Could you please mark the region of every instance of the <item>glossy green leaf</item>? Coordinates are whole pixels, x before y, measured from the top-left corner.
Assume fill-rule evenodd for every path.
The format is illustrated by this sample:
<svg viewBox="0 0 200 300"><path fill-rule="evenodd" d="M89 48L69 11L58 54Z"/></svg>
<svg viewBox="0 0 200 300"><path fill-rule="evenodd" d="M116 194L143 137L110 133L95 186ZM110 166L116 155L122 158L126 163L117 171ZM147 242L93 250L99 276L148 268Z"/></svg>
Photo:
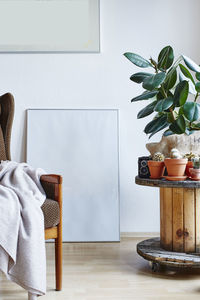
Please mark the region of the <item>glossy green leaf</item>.
<svg viewBox="0 0 200 300"><path fill-rule="evenodd" d="M178 115L183 115L184 114L183 107L184 106L181 106L178 112Z"/></svg>
<svg viewBox="0 0 200 300"><path fill-rule="evenodd" d="M191 122L198 120L200 117L200 105L198 103L194 102L186 102L183 107L184 116Z"/></svg>
<svg viewBox="0 0 200 300"><path fill-rule="evenodd" d="M174 121L174 119L171 113L169 113L171 112L167 113L167 119L168 123L173 123Z"/></svg>
<svg viewBox="0 0 200 300"><path fill-rule="evenodd" d="M131 102L134 102L142 100L147 100L154 97L157 93L158 95L158 91L149 91L145 92L142 94L132 99Z"/></svg>
<svg viewBox="0 0 200 300"><path fill-rule="evenodd" d="M169 76L167 73L166 78L164 84L164 88L167 90L171 89L172 88L173 88L176 83L177 77L177 71L174 67L172 71L172 69L169 70Z"/></svg>
<svg viewBox="0 0 200 300"><path fill-rule="evenodd" d="M173 99L174 96L172 92L171 91L167 91L167 95L168 97L172 97Z"/></svg>
<svg viewBox="0 0 200 300"><path fill-rule="evenodd" d="M164 98L164 96L161 92L161 89L159 89L159 92L156 96L157 100L160 100Z"/></svg>
<svg viewBox="0 0 200 300"><path fill-rule="evenodd" d="M195 88L198 93L200 93L200 82L198 82L195 84Z"/></svg>
<svg viewBox="0 0 200 300"><path fill-rule="evenodd" d="M134 64L139 67L144 68L146 68L152 66L149 61L145 59L139 55L135 54L136 53L126 52L128 53L124 53L124 56Z"/></svg>
<svg viewBox="0 0 200 300"><path fill-rule="evenodd" d="M179 80L182 81L186 81L184 80L188 81L189 87L189 93L194 94L192 95L196 95L196 91L194 83L182 73L180 71L179 76Z"/></svg>
<svg viewBox="0 0 200 300"><path fill-rule="evenodd" d="M200 72L197 72L196 75L196 79L200 81Z"/></svg>
<svg viewBox="0 0 200 300"><path fill-rule="evenodd" d="M148 90L151 91L156 88L162 83L163 83L163 82L165 78L165 73L163 72L159 72L161 73L158 73L154 75L148 77L144 79L143 84L143 88Z"/></svg>
<svg viewBox="0 0 200 300"><path fill-rule="evenodd" d="M176 87L174 95L174 102L177 107L179 107L185 104L186 101L188 96L189 90L189 86L188 81L184 80L185 81L181 81Z"/></svg>
<svg viewBox="0 0 200 300"><path fill-rule="evenodd" d="M150 76L152 76L152 75L151 73L139 72L134 74L130 77L130 81L131 80L137 83L140 83L144 81L144 79Z"/></svg>
<svg viewBox="0 0 200 300"><path fill-rule="evenodd" d="M170 130L169 129L167 130L163 133L163 136L169 136L175 134Z"/></svg>
<svg viewBox="0 0 200 300"><path fill-rule="evenodd" d="M174 59L174 55L173 50L171 46L167 46L163 48L160 53L158 57L158 68L161 70L165 70L169 68L172 64Z"/></svg>
<svg viewBox="0 0 200 300"><path fill-rule="evenodd" d="M156 106L157 101L155 101L151 103L144 108L140 111L139 112L137 115L138 120L139 119L147 116L151 114L152 112L153 114L154 108L155 104Z"/></svg>
<svg viewBox="0 0 200 300"><path fill-rule="evenodd" d="M161 115L161 116L157 118L152 120L152 121L147 124L144 130L144 131L146 134L156 132L154 131L160 130L164 128L163 126L167 120L167 116L165 115Z"/></svg>
<svg viewBox="0 0 200 300"><path fill-rule="evenodd" d="M200 67L192 60L188 57L184 55L182 55L183 59L185 63L189 69L195 72L200 72Z"/></svg>
<svg viewBox="0 0 200 300"><path fill-rule="evenodd" d="M187 68L181 64L179 64L180 69L183 74L193 82L193 84L195 84L194 80L191 74Z"/></svg>
<svg viewBox="0 0 200 300"><path fill-rule="evenodd" d="M154 111L161 112L168 109L168 108L172 106L173 102L173 98L169 97L165 99L163 99L158 101L154 108Z"/></svg>
<svg viewBox="0 0 200 300"><path fill-rule="evenodd" d="M162 106L163 108L163 100L165 99L160 99L162 100L159 100L154 108L154 111L158 112L162 112L163 111Z"/></svg>
<svg viewBox="0 0 200 300"><path fill-rule="evenodd" d="M186 123L184 118L182 115L178 117L179 118L175 120L169 127L169 128L172 132L176 134L180 134L185 133L186 127Z"/></svg>
<svg viewBox="0 0 200 300"><path fill-rule="evenodd" d="M150 134L149 139L154 135L165 128L169 126L168 122L166 121L164 122L163 122L162 126L161 126L156 130Z"/></svg>

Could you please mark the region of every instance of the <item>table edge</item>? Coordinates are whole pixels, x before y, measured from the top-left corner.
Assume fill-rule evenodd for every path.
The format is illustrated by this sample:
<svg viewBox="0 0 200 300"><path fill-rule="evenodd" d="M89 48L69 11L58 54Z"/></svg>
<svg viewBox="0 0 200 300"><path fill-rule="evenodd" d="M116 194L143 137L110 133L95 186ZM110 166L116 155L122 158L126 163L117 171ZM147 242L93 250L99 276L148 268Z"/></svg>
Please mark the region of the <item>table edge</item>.
<svg viewBox="0 0 200 300"><path fill-rule="evenodd" d="M189 180L181 181L169 181L163 178L161 179L142 178L138 176L135 176L135 183L138 185L154 187L163 187L185 188L200 188L200 181L194 181L187 179Z"/></svg>

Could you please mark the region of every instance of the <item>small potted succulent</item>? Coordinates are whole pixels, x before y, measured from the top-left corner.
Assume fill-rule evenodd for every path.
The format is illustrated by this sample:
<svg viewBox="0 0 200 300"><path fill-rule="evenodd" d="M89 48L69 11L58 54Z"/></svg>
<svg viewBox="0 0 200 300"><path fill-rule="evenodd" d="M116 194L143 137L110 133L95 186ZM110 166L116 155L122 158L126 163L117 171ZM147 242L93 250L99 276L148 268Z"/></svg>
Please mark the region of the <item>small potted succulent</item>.
<svg viewBox="0 0 200 300"><path fill-rule="evenodd" d="M170 154L170 158L165 158L164 163L167 169L168 176L178 177L179 176L184 176L187 162L188 162L188 160L187 158L183 158L178 149L174 148L172 148Z"/></svg>
<svg viewBox="0 0 200 300"><path fill-rule="evenodd" d="M196 157L192 159L193 163L193 168L191 168L189 169L191 177L189 178L196 180L200 180L200 158L198 157Z"/></svg>
<svg viewBox="0 0 200 300"><path fill-rule="evenodd" d="M164 158L165 158L163 154L159 152L156 152L153 156L152 160L150 160L148 161L148 165L150 173L150 178L154 179L158 179L162 177L163 176L165 167L164 162Z"/></svg>
<svg viewBox="0 0 200 300"><path fill-rule="evenodd" d="M193 159L197 157L197 154L190 152L191 153L186 153L183 157L183 158L187 158L188 160L186 167L185 173L188 177L190 176L190 172L189 169L192 168L193 168Z"/></svg>

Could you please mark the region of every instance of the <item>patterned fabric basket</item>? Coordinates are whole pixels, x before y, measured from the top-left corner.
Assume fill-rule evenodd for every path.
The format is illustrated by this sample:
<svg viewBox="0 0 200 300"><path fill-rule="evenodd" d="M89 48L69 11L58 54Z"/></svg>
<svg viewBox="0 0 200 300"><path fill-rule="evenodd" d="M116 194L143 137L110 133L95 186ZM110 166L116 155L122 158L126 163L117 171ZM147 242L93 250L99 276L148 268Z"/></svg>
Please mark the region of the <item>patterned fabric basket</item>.
<svg viewBox="0 0 200 300"><path fill-rule="evenodd" d="M150 176L150 174L147 162L150 160L151 160L151 156L141 156L143 157L139 157L138 160L138 176L142 178L149 178Z"/></svg>

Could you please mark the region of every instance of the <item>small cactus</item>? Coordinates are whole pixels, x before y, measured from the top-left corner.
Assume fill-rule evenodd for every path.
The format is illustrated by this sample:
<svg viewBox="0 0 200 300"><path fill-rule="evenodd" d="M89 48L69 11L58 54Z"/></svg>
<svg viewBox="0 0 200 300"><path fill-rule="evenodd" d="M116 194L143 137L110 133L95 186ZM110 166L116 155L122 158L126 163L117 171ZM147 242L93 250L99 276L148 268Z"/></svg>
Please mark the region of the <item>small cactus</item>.
<svg viewBox="0 0 200 300"><path fill-rule="evenodd" d="M159 152L155 152L157 153L154 153L153 157L153 161L164 161L165 158L163 154Z"/></svg>
<svg viewBox="0 0 200 300"><path fill-rule="evenodd" d="M175 159L181 159L182 157L182 156L179 151L178 149L174 148L172 150L171 148L170 154L170 158Z"/></svg>
<svg viewBox="0 0 200 300"><path fill-rule="evenodd" d="M190 152L191 153L186 153L183 157L188 159L188 161L193 161L193 159L198 157L198 155L194 153Z"/></svg>
<svg viewBox="0 0 200 300"><path fill-rule="evenodd" d="M200 169L200 158L198 157L196 157L192 159L193 164L193 168L196 169Z"/></svg>

